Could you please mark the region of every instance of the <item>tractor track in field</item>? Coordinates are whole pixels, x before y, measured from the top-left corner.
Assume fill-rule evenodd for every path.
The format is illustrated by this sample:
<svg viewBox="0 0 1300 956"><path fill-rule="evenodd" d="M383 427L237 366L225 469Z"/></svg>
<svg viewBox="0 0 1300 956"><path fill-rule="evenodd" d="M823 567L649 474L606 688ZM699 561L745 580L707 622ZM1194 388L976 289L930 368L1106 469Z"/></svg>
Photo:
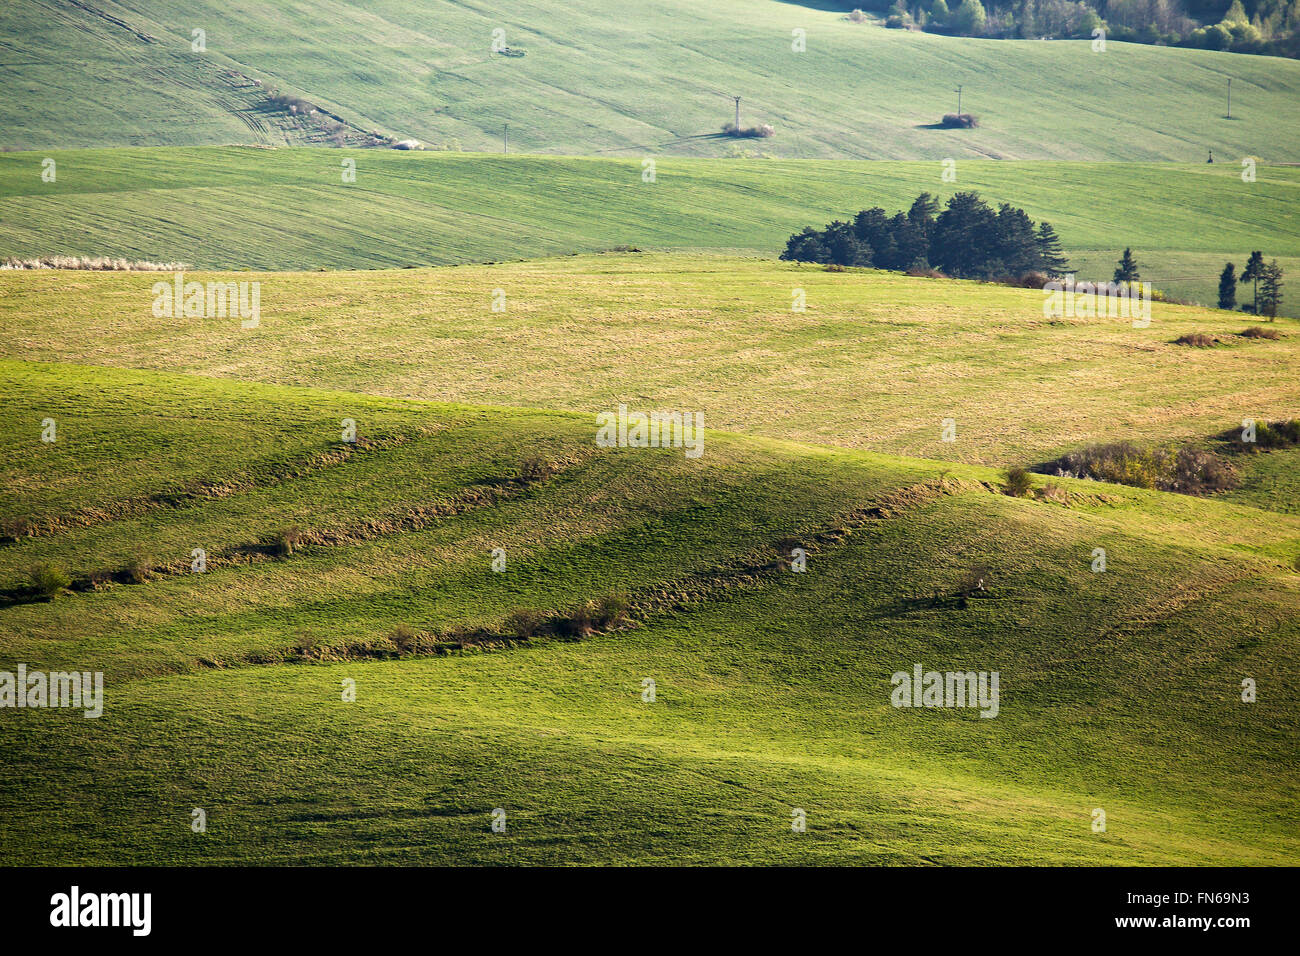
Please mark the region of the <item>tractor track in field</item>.
<svg viewBox="0 0 1300 956"><path fill-rule="evenodd" d="M79 0L66 0L69 4L92 16L100 19L110 24L125 30L134 35L138 39L146 43L156 43L158 38L139 30L122 20Z"/></svg>

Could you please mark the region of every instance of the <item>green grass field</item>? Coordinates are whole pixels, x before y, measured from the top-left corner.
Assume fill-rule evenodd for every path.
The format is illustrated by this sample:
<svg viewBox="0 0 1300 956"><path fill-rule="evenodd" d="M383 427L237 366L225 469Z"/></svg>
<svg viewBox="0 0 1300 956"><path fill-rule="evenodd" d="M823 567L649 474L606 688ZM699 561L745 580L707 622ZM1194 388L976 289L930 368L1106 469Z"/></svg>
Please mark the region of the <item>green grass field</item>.
<svg viewBox="0 0 1300 956"><path fill-rule="evenodd" d="M157 261L181 261L212 269L348 269L500 260L594 251L624 245L670 250L730 250L774 258L791 233L879 204L891 211L907 207L922 190L943 198L960 189L975 189L992 202L1010 202L1054 224L1080 275L1109 280L1122 248L1134 247L1145 278L1173 296L1210 305L1217 303L1217 278L1225 260L1243 267L1250 250L1260 249L1292 273L1300 264L1300 168L1258 167L1256 183L1243 183L1236 165L959 162L956 183L944 183L940 162L886 163L664 159L656 162L655 183L643 182L641 159L598 159L295 149L225 149L55 151L57 182L41 181L42 153L0 155L0 256L108 255ZM357 160L356 183L343 183L341 159ZM1300 296L1288 292L1283 311L1300 310Z"/></svg>
<svg viewBox="0 0 1300 956"><path fill-rule="evenodd" d="M0 36L9 38L0 67L0 129L9 148L311 142L315 134L294 119L266 111L261 83L304 96L343 120L351 133L374 130L440 145L456 142L471 150L498 149L505 123L519 151L570 154L625 150L720 155L731 143L716 135L734 111L730 95L742 95L742 124L770 123L777 135L743 147L785 157L899 159L955 158L1203 161L1209 149L1232 163L1249 154L1276 162L1297 160L1299 63L1283 59L1116 43L1095 54L1088 40L1059 42L971 40L852 24L838 12L774 0L657 0L613 9L548 0L525 0L503 10L442 0L268 4L244 0L107 0L83 6L16 0L0 10ZM928 128L955 107L956 85L964 86L963 109L980 115L981 128L960 133ZM491 52L495 29L526 56L513 59ZM194 29L205 30L206 52L191 52ZM792 52L793 30L805 30L806 52ZM1233 119L1226 119L1227 79L1233 78Z"/></svg>
<svg viewBox="0 0 1300 956"><path fill-rule="evenodd" d="M113 569L134 558L158 570L151 580L0 608L5 663L104 670L106 713L96 721L68 711L1 711L0 856L4 862L860 863L1285 863L1295 858L1296 624L1300 520L1234 505L1069 481L1065 504L1015 500L995 492L991 470L707 432L707 454L694 461L673 450L596 450L590 416L414 402L150 372L6 361L0 367L8 415L33 426L4 431L4 517L29 516L53 531L0 549L0 578L12 586L33 560L56 560L75 575ZM631 622L580 642L546 639L494 651L405 656L393 638L399 626L438 636L466 626L496 632L513 609L559 610L617 591L631 597ZM1000 671L1000 716L891 708L889 674L915 664ZM312 540L288 558L254 557L239 549L292 522ZM993 568L987 599L937 602L974 563ZM789 539L808 545L808 572L795 575L779 562ZM540 483L511 484L538 455L558 466ZM363 441L348 455L336 424L354 416ZM43 416L60 423L57 442L41 445L32 434ZM196 546L214 558L205 574L184 573ZM401 517L461 503L419 528ZM1259 681L1257 703L1239 701L1243 676ZM1105 575L1088 568L1096 546L1111 554ZM190 832L192 808L207 810L207 834ZM807 811L808 833L790 832L793 809ZM506 571L489 571L491 548L506 549ZM494 809L507 811L506 833L489 830ZM1106 810L1107 832L1092 833L1091 813ZM655 680L656 701L642 702L643 679ZM356 681L356 701L342 701L343 680Z"/></svg>
<svg viewBox="0 0 1300 956"><path fill-rule="evenodd" d="M1300 419L1300 298L1288 282L1274 340L1242 336L1254 317L1213 308L1222 265L1260 249L1292 275L1300 266L1300 61L1132 44L958 39L848 22L834 3L654 0L631 6L528 0L501 8L449 0L94 0L11 0L0 8L0 257L97 256L187 264L188 281L257 283L259 315L160 313L154 288L170 271L0 270L0 864L1294 865L1300 847L1300 446L1248 453L1221 440L1246 424ZM791 232L964 189L1053 223L1080 278L1108 280L1125 246L1163 296L1150 320L1049 314L1042 290L777 261ZM1008 495L1006 470L1113 441L1218 453L1236 486L1204 498L1034 473L1026 497ZM702 415L704 452L600 445L597 417L620 408ZM892 706L896 671L998 673L997 710ZM18 670L102 672L105 711L7 706L5 682ZM772 123L775 136L737 141L719 135L740 94L744 124ZM978 129L936 129L959 83ZM382 137L420 139L430 150L367 149ZM320 108L290 112L275 89ZM493 30L524 56L492 53ZM1205 349L1176 343L1193 332L1217 340Z"/></svg>
<svg viewBox="0 0 1300 956"><path fill-rule="evenodd" d="M562 409L593 415L618 404L701 411L710 427L788 440L999 466L1047 460L1093 440L1200 441L1242 422L1296 417L1300 324L1279 318L1277 341L1241 339L1246 316L1155 303L1150 328L1137 329L1126 319L1047 319L1042 292L964 281L919 279L883 272L828 273L817 267L714 256L611 254L481 266L331 273L261 273L261 327L245 331L237 318L153 318L154 273L0 272L0 323L9 335L0 352L15 358L119 366L436 401ZM1209 350L1176 345L1173 340L1190 331L1216 336L1229 343ZM955 419L957 441L941 442L941 421ZM792 312L794 288L804 289L806 312ZM491 311L495 290L504 292L506 312ZM192 273L200 281L249 275Z"/></svg>

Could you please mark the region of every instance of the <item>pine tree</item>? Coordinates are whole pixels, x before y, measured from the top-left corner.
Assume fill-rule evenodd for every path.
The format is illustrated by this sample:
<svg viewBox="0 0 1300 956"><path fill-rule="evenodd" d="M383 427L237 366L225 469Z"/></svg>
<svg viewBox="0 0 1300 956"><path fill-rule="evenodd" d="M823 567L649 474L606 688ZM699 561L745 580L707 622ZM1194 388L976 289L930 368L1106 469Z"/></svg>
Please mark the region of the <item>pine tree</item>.
<svg viewBox="0 0 1300 956"><path fill-rule="evenodd" d="M1137 264L1130 248L1126 247L1115 271L1113 281L1117 284L1139 281L1140 277Z"/></svg>
<svg viewBox="0 0 1300 956"><path fill-rule="evenodd" d="M1219 280L1218 309L1233 310L1236 305L1236 287L1237 283L1234 263L1226 263Z"/></svg>
<svg viewBox="0 0 1300 956"><path fill-rule="evenodd" d="M1060 241L1058 236L1049 222L1045 221L1039 225L1036 240L1043 267L1051 278L1058 278L1069 272L1069 261L1063 254Z"/></svg>
<svg viewBox="0 0 1300 956"><path fill-rule="evenodd" d="M805 227L802 231L791 236L788 240L786 250L780 255L780 259L788 261L809 262L829 262L829 254L822 241L822 234L810 227Z"/></svg>
<svg viewBox="0 0 1300 956"><path fill-rule="evenodd" d="M1275 258L1270 264L1262 269L1260 279L1262 285L1260 303L1264 313L1269 316L1271 321L1275 318L1281 305L1282 299L1283 272Z"/></svg>
<svg viewBox="0 0 1300 956"><path fill-rule="evenodd" d="M1012 277L1021 276L1041 268L1041 259L1033 222L1023 210L1004 203L999 208L995 228L995 257L1001 260L1006 274Z"/></svg>
<svg viewBox="0 0 1300 956"><path fill-rule="evenodd" d="M922 231L928 240L932 232L935 219L939 212L940 207L938 202L929 192L922 192L913 203L908 212L908 219Z"/></svg>
<svg viewBox="0 0 1300 956"><path fill-rule="evenodd" d="M1252 251L1248 260L1247 266L1243 270L1238 281L1242 283L1249 281L1254 282L1254 290L1252 311L1259 315L1258 285L1259 279L1262 278L1265 265L1262 255L1262 251Z"/></svg>

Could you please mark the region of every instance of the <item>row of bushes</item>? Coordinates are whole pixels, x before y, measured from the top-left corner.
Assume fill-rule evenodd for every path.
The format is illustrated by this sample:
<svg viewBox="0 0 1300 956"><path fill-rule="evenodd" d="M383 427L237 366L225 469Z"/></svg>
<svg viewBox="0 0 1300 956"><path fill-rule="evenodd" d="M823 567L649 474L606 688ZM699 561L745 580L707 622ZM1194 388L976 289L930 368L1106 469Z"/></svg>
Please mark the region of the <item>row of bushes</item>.
<svg viewBox="0 0 1300 956"><path fill-rule="evenodd" d="M574 640L585 638L594 633L608 630L626 621L629 608L629 601L623 595L607 595L592 601L586 602L566 612L555 614L546 614L530 609L522 609L514 612L506 619L505 630L507 635L518 640L527 640L537 636L552 635Z"/></svg>
<svg viewBox="0 0 1300 956"><path fill-rule="evenodd" d="M628 617L629 602L622 595L608 595L559 613L546 613L530 609L520 609L510 614L499 631L463 627L437 634L418 632L404 625L397 626L386 641L377 646L382 649L386 644L399 654L440 653L455 647L486 646L525 642L540 636L550 636L570 640L581 640L595 633L607 631L625 622Z"/></svg>
<svg viewBox="0 0 1300 956"><path fill-rule="evenodd" d="M1191 495L1208 495L1233 489L1240 483L1236 470L1228 459L1210 450L1186 445L1142 447L1130 442L1090 445L1034 467L1013 466L1003 472L1003 491L1011 497L1026 497L1032 493L1043 499L1065 500L1065 490L1050 482L1038 489L1034 488L1033 473L1106 482ZM1247 441L1240 430L1234 428L1215 437L1232 453L1249 453L1300 446L1300 419L1256 423L1252 441Z"/></svg>
<svg viewBox="0 0 1300 956"><path fill-rule="evenodd" d="M1235 470L1224 459L1212 452L1190 446L1171 447L1167 446L1140 447L1129 441L1109 444L1095 444L1066 454L1037 468L1041 472L1062 477L1084 478L1150 489L1194 495L1217 493L1236 487L1238 480Z"/></svg>

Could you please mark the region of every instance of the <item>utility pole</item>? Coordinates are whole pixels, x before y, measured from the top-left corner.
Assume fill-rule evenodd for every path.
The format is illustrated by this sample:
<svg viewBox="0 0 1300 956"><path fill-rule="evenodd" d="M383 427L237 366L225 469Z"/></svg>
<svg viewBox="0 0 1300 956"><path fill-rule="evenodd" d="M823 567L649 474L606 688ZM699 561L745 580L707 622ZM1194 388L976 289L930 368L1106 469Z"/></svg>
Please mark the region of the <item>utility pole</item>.
<svg viewBox="0 0 1300 956"><path fill-rule="evenodd" d="M735 127L738 133L740 129L740 105L741 97L739 96L732 97L735 101Z"/></svg>
<svg viewBox="0 0 1300 956"><path fill-rule="evenodd" d="M1230 77L1228 80L1227 109L1227 118L1231 120L1231 88L1232 80Z"/></svg>
<svg viewBox="0 0 1300 956"><path fill-rule="evenodd" d="M957 105L957 114L960 118L961 112L961 103L962 85L960 85L956 88L956 92L958 96Z"/></svg>
<svg viewBox="0 0 1300 956"><path fill-rule="evenodd" d="M508 123L504 124L503 133L503 154L508 153Z"/></svg>

